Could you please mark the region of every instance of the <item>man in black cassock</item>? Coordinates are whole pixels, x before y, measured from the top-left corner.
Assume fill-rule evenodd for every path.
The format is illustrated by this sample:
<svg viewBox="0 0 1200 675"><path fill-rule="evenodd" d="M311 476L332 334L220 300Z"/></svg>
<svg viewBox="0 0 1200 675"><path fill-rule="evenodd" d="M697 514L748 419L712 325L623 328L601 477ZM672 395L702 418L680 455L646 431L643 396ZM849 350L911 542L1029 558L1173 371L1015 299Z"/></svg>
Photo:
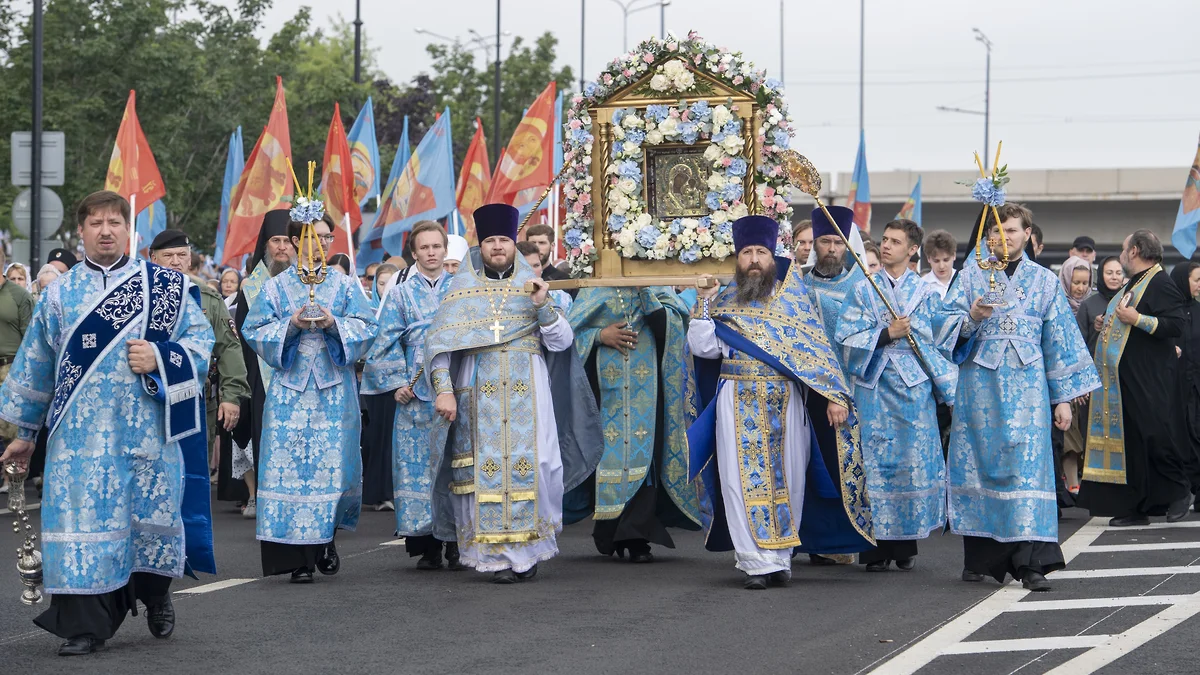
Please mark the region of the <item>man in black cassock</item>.
<svg viewBox="0 0 1200 675"><path fill-rule="evenodd" d="M1177 391L1178 359L1172 339L1183 334L1187 299L1161 267L1163 247L1153 232L1142 229L1125 238L1120 258L1129 281L1109 304L1094 356L1104 387L1092 394L1084 474L1078 502L1095 516L1111 516L1110 526L1131 526L1149 524L1149 516L1166 514L1169 523L1185 518L1192 499L1179 441L1177 407L1171 399Z"/></svg>

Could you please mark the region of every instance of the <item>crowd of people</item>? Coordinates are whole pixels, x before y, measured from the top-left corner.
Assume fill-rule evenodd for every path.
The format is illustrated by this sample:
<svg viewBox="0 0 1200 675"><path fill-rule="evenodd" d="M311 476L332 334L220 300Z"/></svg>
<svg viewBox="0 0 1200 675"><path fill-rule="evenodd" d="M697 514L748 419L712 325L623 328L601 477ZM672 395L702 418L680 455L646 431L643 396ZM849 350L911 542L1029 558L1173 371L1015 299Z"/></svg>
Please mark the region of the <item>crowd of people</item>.
<svg viewBox="0 0 1200 675"><path fill-rule="evenodd" d="M551 263L555 231L537 224L522 231L515 208L493 203L474 212L478 247L427 220L412 227L404 254L370 266L357 279L347 256L331 256L315 284L297 266L303 242L332 243L333 222L303 209L269 211L244 269L211 270L182 231L167 230L150 242L147 261L128 256L129 203L113 192L85 197L75 212L83 259L58 248L34 280L22 266L9 266L0 287L0 433L8 443L1 460L19 463L40 480L46 588L53 600L36 624L65 639L58 653L77 656L101 649L141 600L152 636L169 638L176 624L169 583L189 571L214 572L211 509L235 507L256 524L263 572L305 585L341 569L335 533L355 527L365 506L394 512L396 531L420 570L475 569L499 584L525 583L556 553L561 527L590 518L596 551L642 564L655 561L653 546L675 547L670 528L704 529L706 549L732 553L746 590L788 585L797 553L820 565L856 560L870 572L915 569L919 541L946 528L964 538L962 581L1015 578L1031 591L1050 591L1048 574L1065 566L1057 535L1061 506L1080 505L1120 526L1186 518L1200 480L1200 313L1200 265L1186 262L1165 273L1161 242L1147 229L1131 232L1118 257L1095 262L1095 241L1080 236L1057 274L1036 261L1041 238L1029 209L1013 202L984 213L963 258L952 235L895 219L858 249L849 208L819 209L793 229L791 257L778 256L778 222L752 215L733 222L735 269L731 283L703 276L694 287L549 289L566 274Z"/></svg>

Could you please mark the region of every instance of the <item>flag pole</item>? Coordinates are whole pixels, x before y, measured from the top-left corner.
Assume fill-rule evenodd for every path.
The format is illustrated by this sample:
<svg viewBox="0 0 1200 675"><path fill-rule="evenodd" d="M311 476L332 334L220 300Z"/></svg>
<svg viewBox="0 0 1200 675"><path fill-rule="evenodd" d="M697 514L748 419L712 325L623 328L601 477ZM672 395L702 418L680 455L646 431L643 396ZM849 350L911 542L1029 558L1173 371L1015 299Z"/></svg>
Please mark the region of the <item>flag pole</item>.
<svg viewBox="0 0 1200 675"><path fill-rule="evenodd" d="M351 231L349 213L344 213L342 220L342 226L345 230L348 238L348 252L350 263L350 268L353 274L357 274L356 257L355 252L354 237Z"/></svg>
<svg viewBox="0 0 1200 675"><path fill-rule="evenodd" d="M130 195L129 199L131 210L131 216L129 225L130 229L130 250L129 255L132 260L137 260L137 244L136 221L137 217L136 200L136 191Z"/></svg>

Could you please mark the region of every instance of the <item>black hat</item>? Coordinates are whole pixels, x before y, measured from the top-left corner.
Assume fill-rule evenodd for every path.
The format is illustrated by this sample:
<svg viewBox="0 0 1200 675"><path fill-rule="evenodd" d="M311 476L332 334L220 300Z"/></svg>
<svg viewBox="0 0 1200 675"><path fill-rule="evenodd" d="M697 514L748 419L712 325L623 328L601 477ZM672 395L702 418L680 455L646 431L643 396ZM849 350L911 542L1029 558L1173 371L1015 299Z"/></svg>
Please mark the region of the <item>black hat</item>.
<svg viewBox="0 0 1200 675"><path fill-rule="evenodd" d="M66 265L69 269L76 265L78 261L75 255L68 250L63 248L57 248L50 251L47 260L47 264L58 261Z"/></svg>
<svg viewBox="0 0 1200 675"><path fill-rule="evenodd" d="M149 249L152 252L170 248L190 247L190 242L186 234L180 230L168 229L159 233L150 244Z"/></svg>
<svg viewBox="0 0 1200 675"><path fill-rule="evenodd" d="M270 239L277 236L286 236L290 220L289 209L280 208L269 211L264 215L251 261L250 270L253 270L266 255L266 246Z"/></svg>
<svg viewBox="0 0 1200 675"><path fill-rule="evenodd" d="M487 204L476 209L473 213L478 239L481 243L485 239L495 236L503 236L515 241L518 234L520 216L517 209L507 204Z"/></svg>
<svg viewBox="0 0 1200 675"><path fill-rule="evenodd" d="M1077 237L1071 247L1077 250L1082 250L1086 249L1094 251L1096 247L1094 239L1086 235Z"/></svg>

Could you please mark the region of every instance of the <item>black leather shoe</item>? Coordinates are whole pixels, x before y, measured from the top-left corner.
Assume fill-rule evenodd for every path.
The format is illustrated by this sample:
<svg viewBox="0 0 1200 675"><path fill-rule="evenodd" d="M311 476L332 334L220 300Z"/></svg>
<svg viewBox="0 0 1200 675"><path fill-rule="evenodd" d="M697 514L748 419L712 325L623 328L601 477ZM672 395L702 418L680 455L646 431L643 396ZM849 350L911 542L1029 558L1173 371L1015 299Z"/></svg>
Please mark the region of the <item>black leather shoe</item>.
<svg viewBox="0 0 1200 675"><path fill-rule="evenodd" d="M517 575L510 569L503 570L493 573L492 583L499 584L513 584L517 582Z"/></svg>
<svg viewBox="0 0 1200 675"><path fill-rule="evenodd" d="M974 572L964 568L961 575L962 581L975 583L976 582L982 582L984 579L984 575Z"/></svg>
<svg viewBox="0 0 1200 675"><path fill-rule="evenodd" d="M1134 514L1129 516L1111 518L1108 524L1111 527L1127 527L1148 525L1150 521L1148 516L1140 514Z"/></svg>
<svg viewBox="0 0 1200 675"><path fill-rule="evenodd" d="M443 558L441 546L441 542L435 541L425 552L420 558L417 563L417 569L429 571L442 569L443 565Z"/></svg>
<svg viewBox="0 0 1200 675"><path fill-rule="evenodd" d="M159 639L169 638L174 631L176 616L171 597L169 593L153 605L147 605L145 612L149 630L152 636Z"/></svg>
<svg viewBox="0 0 1200 675"><path fill-rule="evenodd" d="M446 542L445 559L447 564L447 568L452 571L459 571L467 569L467 566L461 563L461 556L457 542Z"/></svg>
<svg viewBox="0 0 1200 675"><path fill-rule="evenodd" d="M824 556L816 554L809 554L810 564L818 566L829 566L836 565L837 562Z"/></svg>
<svg viewBox="0 0 1200 675"><path fill-rule="evenodd" d="M531 568L523 572L515 573L518 580L524 581L533 579L537 575L538 567L535 563Z"/></svg>
<svg viewBox="0 0 1200 675"><path fill-rule="evenodd" d="M911 571L915 566L915 556L903 559L899 559L895 561L897 569L904 571Z"/></svg>
<svg viewBox="0 0 1200 675"><path fill-rule="evenodd" d="M866 564L866 571L871 572L885 572L889 569L890 561L886 560L877 561Z"/></svg>
<svg viewBox="0 0 1200 675"><path fill-rule="evenodd" d="M312 571L306 568L300 568L292 572L289 581L290 583L299 584L309 584L314 583L314 579Z"/></svg>
<svg viewBox="0 0 1200 675"><path fill-rule="evenodd" d="M340 569L340 557L337 552L335 543L331 541L324 549L321 557L317 562L317 568L323 575L336 575Z"/></svg>
<svg viewBox="0 0 1200 675"><path fill-rule="evenodd" d="M1186 518L1193 504L1194 496L1189 493L1184 497L1171 503L1166 514L1166 521L1172 523L1180 521Z"/></svg>
<svg viewBox="0 0 1200 675"><path fill-rule="evenodd" d="M649 563L654 561L654 557L651 551L649 544L645 542L640 542L629 547L629 561L632 563Z"/></svg>
<svg viewBox="0 0 1200 675"><path fill-rule="evenodd" d="M766 590L768 579L766 575L747 575L747 576L744 582L744 589L749 590Z"/></svg>
<svg viewBox="0 0 1200 675"><path fill-rule="evenodd" d="M1045 592L1051 590L1051 585L1045 577L1045 576L1038 572L1030 571L1023 575L1022 584L1025 589L1036 592Z"/></svg>
<svg viewBox="0 0 1200 675"><path fill-rule="evenodd" d="M68 640L62 644L57 652L59 656L77 656L90 654L104 649L105 645L105 641L88 637L76 637Z"/></svg>
<svg viewBox="0 0 1200 675"><path fill-rule="evenodd" d="M789 586L792 576L790 570L782 570L768 574L768 580L771 585L785 587Z"/></svg>

